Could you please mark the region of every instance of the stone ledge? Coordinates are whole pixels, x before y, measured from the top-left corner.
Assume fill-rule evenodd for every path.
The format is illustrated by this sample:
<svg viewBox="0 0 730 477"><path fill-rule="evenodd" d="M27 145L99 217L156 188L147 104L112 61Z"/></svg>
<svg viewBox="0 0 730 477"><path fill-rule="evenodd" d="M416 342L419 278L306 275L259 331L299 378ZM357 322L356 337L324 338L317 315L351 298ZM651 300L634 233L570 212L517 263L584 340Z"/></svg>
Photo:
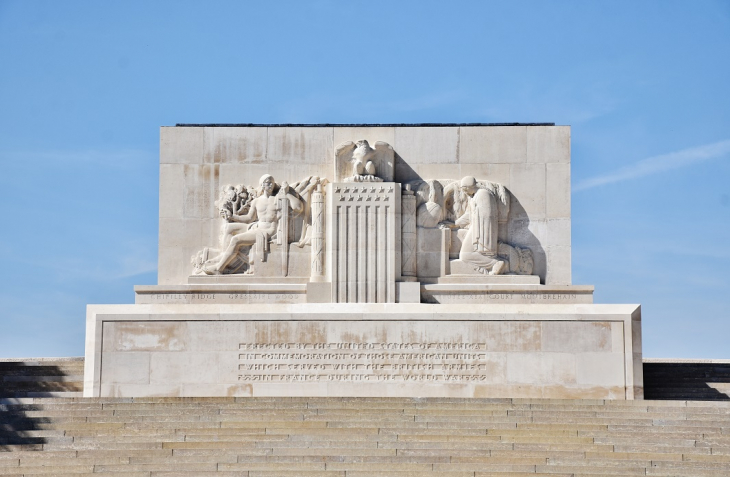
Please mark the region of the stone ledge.
<svg viewBox="0 0 730 477"><path fill-rule="evenodd" d="M202 283L200 284L176 285L157 285L135 286L135 304L142 304L239 304L245 304L270 302L279 303L304 303L306 299L307 283L261 283L239 284Z"/></svg>
<svg viewBox="0 0 730 477"><path fill-rule="evenodd" d="M442 277L430 279L428 278L419 278L420 281L436 284L471 284L525 286L533 286L540 285L540 277L536 275L499 275L493 276L474 273L470 274L450 274Z"/></svg>
<svg viewBox="0 0 730 477"><path fill-rule="evenodd" d="M22 363L26 366L46 366L50 363L55 362L74 362L83 361L84 357L35 357L31 358L0 358L0 366L4 363Z"/></svg>
<svg viewBox="0 0 730 477"><path fill-rule="evenodd" d="M529 319L531 315L539 316L539 320L553 320L564 321L569 314L571 320L584 321L603 320L607 318L622 322L626 315L637 314L640 307L636 304L589 304L567 303L514 304L508 303L486 304L421 304L394 303L386 304L364 303L360 304L322 303L281 304L263 303L252 303L243 310L236 304L180 304L88 305L87 311L95 315L105 315L104 320L162 320L166 321L189 320L195 315L195 320L259 320L264 317L268 320L339 320L350 321L393 320L426 321L438 320L453 321L476 320L517 321Z"/></svg>
<svg viewBox="0 0 730 477"><path fill-rule="evenodd" d="M594 286L579 286L565 285L561 286L541 285L515 285L493 284L471 284L441 283L440 279L438 284L426 284L421 286L421 293L422 299L425 303L454 304L546 304L593 304Z"/></svg>
<svg viewBox="0 0 730 477"><path fill-rule="evenodd" d="M730 364L730 359L691 359L669 358L644 358L643 361L645 363L651 363L674 364Z"/></svg>
<svg viewBox="0 0 730 477"><path fill-rule="evenodd" d="M188 277L188 285L260 285L264 284L273 285L278 285L305 284L311 279L308 277L264 277L253 275L233 274L227 275L193 275Z"/></svg>
<svg viewBox="0 0 730 477"><path fill-rule="evenodd" d="M403 123L399 123L347 124L321 123L323 124L301 123L302 124L292 123L267 124L261 123L177 123L174 127L309 127L313 128L324 127L462 127L489 127L512 126L554 126L557 124L545 122L529 123L510 122L508 123L413 123L409 124ZM165 127L172 127L174 126L162 126Z"/></svg>

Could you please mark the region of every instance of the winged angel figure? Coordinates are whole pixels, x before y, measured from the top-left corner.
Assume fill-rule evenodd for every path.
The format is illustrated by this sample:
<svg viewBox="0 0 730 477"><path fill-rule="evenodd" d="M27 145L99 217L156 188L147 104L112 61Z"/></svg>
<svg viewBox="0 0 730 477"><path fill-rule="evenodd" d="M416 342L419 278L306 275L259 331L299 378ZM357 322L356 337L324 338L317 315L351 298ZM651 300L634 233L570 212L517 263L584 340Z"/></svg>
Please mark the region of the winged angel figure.
<svg viewBox="0 0 730 477"><path fill-rule="evenodd" d="M204 248L192 257L193 274L206 274L210 275L242 273L254 274L255 255L264 260L270 242L276 238L282 214L290 212L282 209L281 203L287 204L287 208L291 210L292 217L300 219L290 223L291 231L300 236L295 245L302 247L310 242L311 212L310 208L311 196L318 184L326 185L327 180L312 175L291 185L286 182L277 184L271 175L267 174L260 178L258 188L226 185L221 190L221 195L216 203L220 217L224 220L218 248Z"/></svg>

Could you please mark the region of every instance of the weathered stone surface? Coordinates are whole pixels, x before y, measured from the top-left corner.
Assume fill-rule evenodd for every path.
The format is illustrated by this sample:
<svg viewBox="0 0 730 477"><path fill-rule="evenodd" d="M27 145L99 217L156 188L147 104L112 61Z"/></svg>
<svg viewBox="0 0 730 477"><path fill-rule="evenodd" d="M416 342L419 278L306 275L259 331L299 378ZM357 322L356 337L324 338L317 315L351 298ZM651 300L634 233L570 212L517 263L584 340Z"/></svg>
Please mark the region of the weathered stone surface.
<svg viewBox="0 0 730 477"><path fill-rule="evenodd" d="M381 165L375 175L399 183L430 179L457 181L468 175L505 186L513 199L512 219L532 222L555 218L565 219L570 230L570 133L568 127L540 126L457 126L445 127L205 127L161 128L161 165L160 214L166 221L160 221L159 284L181 285L187 282L187 259L204 245L215 247L220 223L215 203L221 189L228 184L243 184L253 192L261 176L271 174L280 182L297 183L311 176L334 181L346 176L333 168L333 160L343 144L365 141L370 145L383 144L396 154ZM535 255L535 271L546 284L570 284L570 277L562 272L551 276L545 265L551 261L548 245L570 248L570 242L541 230L535 229L537 235L533 238L517 232L512 239L507 232L500 234L500 239L530 249ZM559 259L570 267L570 256L563 254ZM262 269L257 272L261 276L268 276ZM437 253L437 248L422 253Z"/></svg>
<svg viewBox="0 0 730 477"><path fill-rule="evenodd" d="M508 397L518 389L544 397L568 397L589 393L605 398L628 399L634 391L634 377L625 372L625 350L632 347L631 330L637 309L629 305L448 305L306 304L293 308L289 305L249 305L244 314L234 305L157 305L101 306L90 308L91 327L104 329L98 356L101 380L88 388L106 396L152 396L159 393L186 396L230 394L248 396L336 395L351 396L423 395L465 397ZM234 415L217 417L221 420L242 418ZM128 373L129 366L135 366L136 373Z"/></svg>

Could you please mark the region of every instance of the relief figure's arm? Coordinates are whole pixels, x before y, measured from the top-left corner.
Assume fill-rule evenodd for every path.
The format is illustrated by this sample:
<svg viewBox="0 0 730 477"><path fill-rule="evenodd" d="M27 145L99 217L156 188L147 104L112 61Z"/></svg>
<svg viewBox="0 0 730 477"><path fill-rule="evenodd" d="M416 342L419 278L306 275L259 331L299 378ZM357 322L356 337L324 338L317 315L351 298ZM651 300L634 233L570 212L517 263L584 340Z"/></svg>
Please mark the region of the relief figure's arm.
<svg viewBox="0 0 730 477"><path fill-rule="evenodd" d="M507 223L509 214L511 202L511 194L508 190L504 190L504 193L501 195L501 199L498 203L499 219L498 219L500 223Z"/></svg>
<svg viewBox="0 0 730 477"><path fill-rule="evenodd" d="M439 228L457 228L454 222L457 218L454 209L454 186L450 184L444 188L443 197L443 205L442 220L439 224Z"/></svg>
<svg viewBox="0 0 730 477"><path fill-rule="evenodd" d="M257 220L256 203L259 199L257 198L252 202L250 207L248 213L241 215L233 215L231 218L232 221L243 223L250 223Z"/></svg>
<svg viewBox="0 0 730 477"><path fill-rule="evenodd" d="M232 222L245 223L250 223L251 221L250 219L246 221L246 216L244 215L232 215L230 218L231 223Z"/></svg>
<svg viewBox="0 0 730 477"><path fill-rule="evenodd" d="M301 213L304 209L304 204L299 198L294 195L290 193L287 193L287 197L289 200L290 205L294 213L297 214Z"/></svg>
<svg viewBox="0 0 730 477"><path fill-rule="evenodd" d="M455 221L455 224L457 228L466 228L470 225L471 221L470 213L466 212Z"/></svg>
<svg viewBox="0 0 730 477"><path fill-rule="evenodd" d="M279 196L283 195L287 198L291 208L295 214L301 213L304 209L304 204L292 191L287 183L283 182L280 189Z"/></svg>
<svg viewBox="0 0 730 477"><path fill-rule="evenodd" d="M311 193L312 192L319 182L319 179L320 178L316 177L311 180L304 190L301 191L300 194L301 197L309 197Z"/></svg>

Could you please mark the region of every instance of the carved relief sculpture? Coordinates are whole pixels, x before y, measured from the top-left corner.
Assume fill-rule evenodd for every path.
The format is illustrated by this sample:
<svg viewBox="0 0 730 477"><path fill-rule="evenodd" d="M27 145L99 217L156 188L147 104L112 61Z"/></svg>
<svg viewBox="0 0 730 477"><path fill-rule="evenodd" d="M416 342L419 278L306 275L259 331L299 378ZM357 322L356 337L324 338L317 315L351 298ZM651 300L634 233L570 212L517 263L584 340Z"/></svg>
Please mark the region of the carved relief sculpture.
<svg viewBox="0 0 730 477"><path fill-rule="evenodd" d="M503 185L488 181L477 181L473 176L468 176L459 181L447 179L416 181L409 184L418 192L417 224L419 228L428 229L437 227L454 230L462 242L457 259L468 264L478 273L491 275L510 274L518 274L531 275L533 270L533 260L532 253L529 249L517 247L506 242L510 205L510 193Z"/></svg>
<svg viewBox="0 0 730 477"><path fill-rule="evenodd" d="M443 219L443 187L439 181L433 180L429 180L422 183L417 192L423 202L418 206L417 213L417 223L418 227L427 228L436 228Z"/></svg>
<svg viewBox="0 0 730 477"><path fill-rule="evenodd" d="M311 234L308 219L311 214L309 208L309 198L316 186L322 182L319 177L310 177L291 186L284 181L278 186L271 175L266 174L260 178L258 191L242 186L224 186L221 191L221 197L216 203L220 216L225 222L222 228L220 248L205 248L192 257L193 273L210 275L240 273L253 274L255 261L266 261L266 255L269 251L269 244L273 241L282 247L283 276L286 276L290 225L289 220L290 213L293 217L302 216L301 232L297 245L301 247L309 243Z"/></svg>
<svg viewBox="0 0 730 477"><path fill-rule="evenodd" d="M311 282L320 282L325 280L325 264L324 260L325 252L324 248L325 230L325 222L324 197L322 185L317 177L316 188L312 194L311 207Z"/></svg>
<svg viewBox="0 0 730 477"><path fill-rule="evenodd" d="M328 199L328 226L327 249L332 285L332 303L395 303L395 284L397 276L401 274L401 264L399 259L402 218L400 214L401 190L392 182L381 182L376 184L350 183L332 183Z"/></svg>
<svg viewBox="0 0 730 477"><path fill-rule="evenodd" d="M284 181L278 186L271 175L261 176L258 188L227 185L222 188L216 206L223 222L219 247L203 249L192 257L195 275L254 274L257 263L269 262L258 272L265 277L295 277L313 282L332 282L332 302L393 302L395 294L394 281L419 281L419 275L433 278L453 274L496 275L511 274L532 275L534 263L532 251L509 242L508 232L511 194L503 185L469 176L460 179L431 179L411 181L400 186L396 182L394 149L386 142L376 141L373 147L363 139L340 144L335 151L335 182L327 188L328 181L312 175L290 186ZM272 247L276 247L275 261L268 259ZM311 245L311 250L303 254L296 249Z"/></svg>
<svg viewBox="0 0 730 477"><path fill-rule="evenodd" d="M375 142L374 148L365 140L359 140L355 143L350 140L338 146L335 153L335 182L392 182L394 177L394 150L389 144L379 141Z"/></svg>
<svg viewBox="0 0 730 477"><path fill-rule="evenodd" d="M401 231L402 235L401 239L402 273L404 280L411 281L415 281L417 276L417 235L416 212L416 197L409 184L406 184L401 196Z"/></svg>
<svg viewBox="0 0 730 477"><path fill-rule="evenodd" d="M243 217L250 211L251 203L258 193L252 188L248 188L244 185L226 185L221 188L219 198L215 204L224 223L220 230L220 248L212 248L206 247L194 255L191 259L194 268L192 274L205 274L203 268L207 263L215 261L215 257L219 256L228 246L233 236L248 230L249 224L244 222ZM235 259L231 260L227 268L229 273L245 273L248 269L248 256L240 252Z"/></svg>
<svg viewBox="0 0 730 477"><path fill-rule="evenodd" d="M462 241L462 245L458 259L471 264L478 272L493 275L498 275L506 272L506 263L498 256L498 248L499 226L500 222L505 223L509 207L509 201L506 191L502 185L485 181L482 187L478 187L475 177L468 176L463 178L459 184L459 190L462 194L456 194L456 187L450 187L449 192L454 192L454 204L460 204L459 210L467 209L455 221L453 226L468 230ZM467 205L463 208L462 201L466 201Z"/></svg>

